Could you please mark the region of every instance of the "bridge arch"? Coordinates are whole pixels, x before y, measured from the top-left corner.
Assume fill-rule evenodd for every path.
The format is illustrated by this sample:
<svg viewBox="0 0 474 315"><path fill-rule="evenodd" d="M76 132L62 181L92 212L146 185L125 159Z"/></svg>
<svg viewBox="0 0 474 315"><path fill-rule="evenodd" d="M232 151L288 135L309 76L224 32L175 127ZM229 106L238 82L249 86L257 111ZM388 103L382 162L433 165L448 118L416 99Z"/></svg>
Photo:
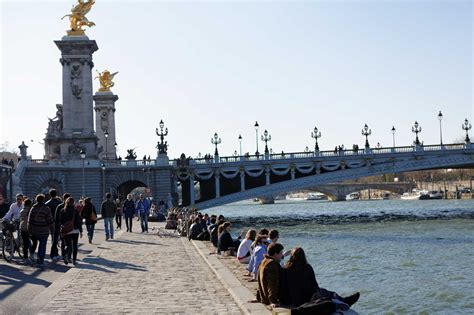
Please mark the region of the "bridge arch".
<svg viewBox="0 0 474 315"><path fill-rule="evenodd" d="M136 188L141 187L148 187L146 184L140 181L136 180L130 180L122 183L118 186L116 188L117 197L123 200L126 196Z"/></svg>
<svg viewBox="0 0 474 315"><path fill-rule="evenodd" d="M31 185L32 189L28 191L32 191L36 194L41 193L48 193L49 189L53 188L57 190L59 196L65 192L65 176L63 172L49 171L51 172L46 172L39 174L32 179L27 185ZM36 196L29 196L30 198L34 198Z"/></svg>

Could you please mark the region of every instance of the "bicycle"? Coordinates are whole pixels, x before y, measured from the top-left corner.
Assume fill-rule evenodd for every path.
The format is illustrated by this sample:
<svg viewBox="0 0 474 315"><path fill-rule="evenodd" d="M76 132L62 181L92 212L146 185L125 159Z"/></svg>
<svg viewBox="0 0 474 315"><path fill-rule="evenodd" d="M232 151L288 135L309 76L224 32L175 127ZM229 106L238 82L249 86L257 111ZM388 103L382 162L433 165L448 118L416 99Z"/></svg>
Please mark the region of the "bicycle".
<svg viewBox="0 0 474 315"><path fill-rule="evenodd" d="M15 224L8 221L4 219L2 222L2 232L1 236L2 246L2 254L4 258L7 262L11 262L13 258L16 251L21 259L23 256L23 244L21 236L14 237L14 233L16 229Z"/></svg>

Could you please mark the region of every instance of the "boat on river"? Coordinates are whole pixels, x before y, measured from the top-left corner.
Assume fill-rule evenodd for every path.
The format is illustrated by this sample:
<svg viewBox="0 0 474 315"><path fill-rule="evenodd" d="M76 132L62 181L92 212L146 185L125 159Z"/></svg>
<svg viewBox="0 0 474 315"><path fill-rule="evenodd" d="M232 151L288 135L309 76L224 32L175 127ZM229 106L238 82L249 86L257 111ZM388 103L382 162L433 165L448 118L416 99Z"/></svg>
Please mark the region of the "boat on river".
<svg viewBox="0 0 474 315"><path fill-rule="evenodd" d="M325 194L319 193L308 193L306 200L310 201L317 200L327 200L328 198Z"/></svg>
<svg viewBox="0 0 474 315"><path fill-rule="evenodd" d="M351 193L347 195L346 194L346 199L347 201L352 200L359 200L360 198L360 193L356 192L355 193Z"/></svg>
<svg viewBox="0 0 474 315"><path fill-rule="evenodd" d="M410 192L406 192L402 194L401 199L404 200L425 200L430 199L430 197L429 192L425 190L420 190L414 189Z"/></svg>

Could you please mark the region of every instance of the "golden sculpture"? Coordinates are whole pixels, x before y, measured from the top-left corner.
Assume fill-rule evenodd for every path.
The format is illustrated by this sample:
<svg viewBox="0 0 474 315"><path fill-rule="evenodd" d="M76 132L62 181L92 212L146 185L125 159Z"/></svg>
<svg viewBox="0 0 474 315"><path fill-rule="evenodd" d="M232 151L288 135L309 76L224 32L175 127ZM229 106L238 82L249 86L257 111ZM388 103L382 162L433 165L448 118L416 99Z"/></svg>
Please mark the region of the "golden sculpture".
<svg viewBox="0 0 474 315"><path fill-rule="evenodd" d="M102 73L98 72L98 76L95 78L99 78L100 85L99 92L110 92L110 88L114 86L114 82L112 81L114 77L118 72L116 72L112 74L107 70L104 70Z"/></svg>
<svg viewBox="0 0 474 315"><path fill-rule="evenodd" d="M71 30L68 30L67 33L68 36L72 36L85 35L85 33L82 27L85 26L91 27L95 25L95 23L88 20L85 16L91 9L92 6L95 2L95 0L90 0L86 2L83 0L78 0L78 2L71 10L71 14L65 15L62 19L65 17L69 17Z"/></svg>

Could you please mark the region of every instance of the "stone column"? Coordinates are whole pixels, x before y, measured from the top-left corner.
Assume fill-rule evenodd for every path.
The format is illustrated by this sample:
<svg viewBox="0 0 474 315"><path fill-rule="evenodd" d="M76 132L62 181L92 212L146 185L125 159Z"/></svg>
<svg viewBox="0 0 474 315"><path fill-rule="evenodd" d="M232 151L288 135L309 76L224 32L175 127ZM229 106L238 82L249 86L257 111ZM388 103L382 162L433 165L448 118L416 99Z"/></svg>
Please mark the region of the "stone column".
<svg viewBox="0 0 474 315"><path fill-rule="evenodd" d="M265 170L266 185L270 185L270 169L267 167Z"/></svg>
<svg viewBox="0 0 474 315"><path fill-rule="evenodd" d="M245 172L242 168L240 171L240 181L241 191L245 191Z"/></svg>
<svg viewBox="0 0 474 315"><path fill-rule="evenodd" d="M219 170L216 170L215 173L215 192L216 198L219 198L220 196L220 177Z"/></svg>
<svg viewBox="0 0 474 315"><path fill-rule="evenodd" d="M195 195L194 178L194 174L190 174L189 176L190 186L190 205L194 205L195 203Z"/></svg>
<svg viewBox="0 0 474 315"><path fill-rule="evenodd" d="M59 41L54 42L61 51L62 77L62 99L63 97L61 124L59 133L55 139L48 142L48 145L58 147L58 154L60 158L73 157L79 158L79 152L85 148L88 157L96 156L97 144L97 138L94 131L93 106L92 69L94 65L92 59L92 54L99 48L94 40L89 40L88 36L65 36Z"/></svg>
<svg viewBox="0 0 474 315"><path fill-rule="evenodd" d="M93 98L95 102L96 123L95 123L98 140L98 145L102 147L101 157L105 159L117 159L115 144L116 140L115 121L115 103L119 97L111 92L96 92ZM107 140L105 137L105 130L108 134Z"/></svg>
<svg viewBox="0 0 474 315"><path fill-rule="evenodd" d="M290 168L291 178L293 181L295 178L295 171L296 173L295 168L295 167L293 164Z"/></svg>

